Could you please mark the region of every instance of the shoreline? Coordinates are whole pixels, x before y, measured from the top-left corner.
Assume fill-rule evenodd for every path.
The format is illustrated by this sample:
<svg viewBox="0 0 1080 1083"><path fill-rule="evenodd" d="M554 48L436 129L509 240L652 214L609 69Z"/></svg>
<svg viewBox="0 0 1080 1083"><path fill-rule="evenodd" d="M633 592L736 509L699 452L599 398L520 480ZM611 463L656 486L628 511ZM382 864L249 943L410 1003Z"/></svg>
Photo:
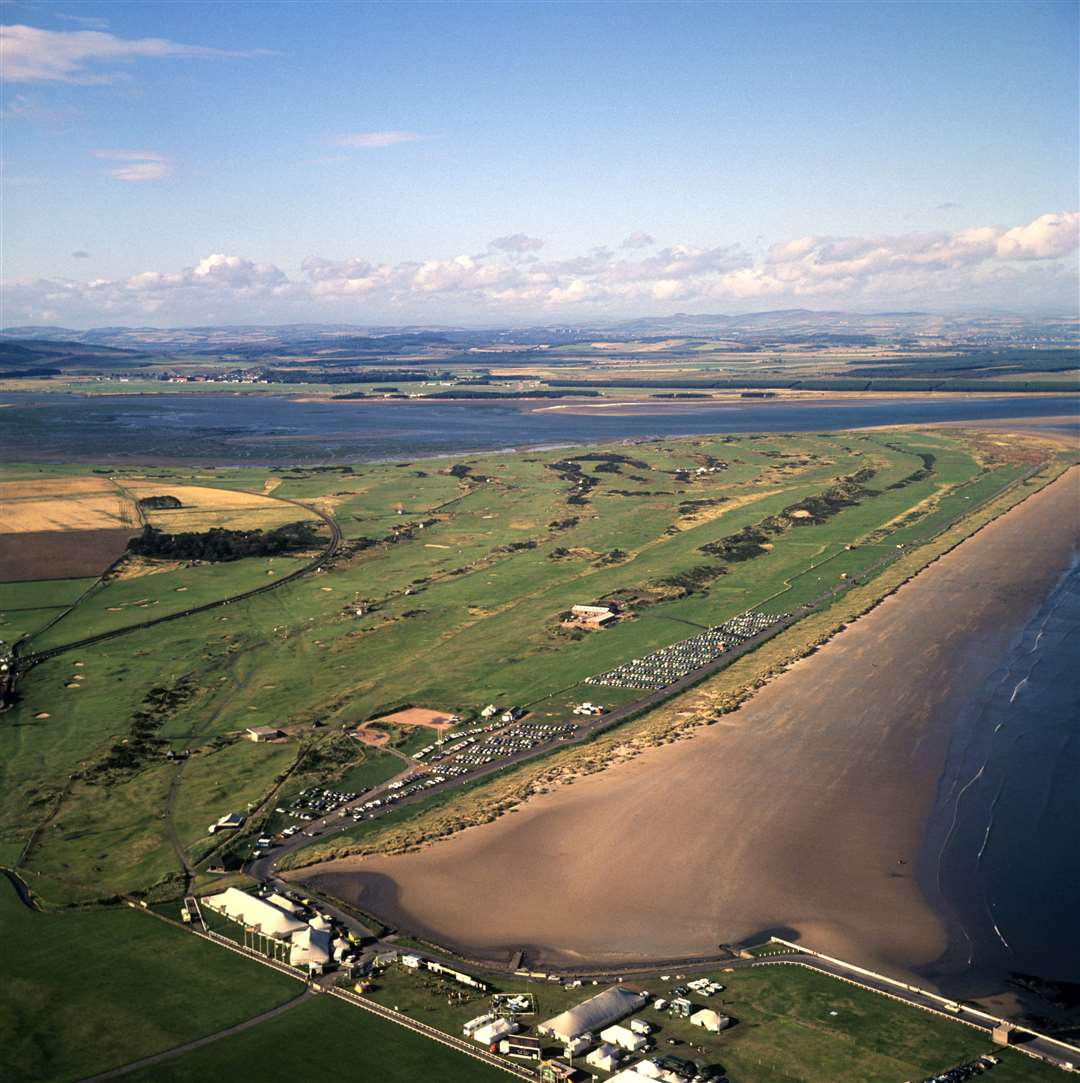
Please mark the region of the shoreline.
<svg viewBox="0 0 1080 1083"><path fill-rule="evenodd" d="M812 656L794 664L721 724L533 800L512 814L406 855L350 860L320 866L309 882L464 955L495 958L531 944L534 962L565 965L598 958L610 963L713 954L717 945L780 929L795 930L809 946L910 977L946 950L945 930L913 874L944 756L948 730L951 665L964 643L990 623L1023 627L1045 579L1056 583L1062 549L1074 544L1061 508L1077 482L1073 471L991 523L931 566ZM1039 522L1046 539L1038 569L1002 559L1002 551L1029 537ZM936 617L949 616L954 626L937 637L925 635ZM678 840L679 862L670 860L671 841Z"/></svg>

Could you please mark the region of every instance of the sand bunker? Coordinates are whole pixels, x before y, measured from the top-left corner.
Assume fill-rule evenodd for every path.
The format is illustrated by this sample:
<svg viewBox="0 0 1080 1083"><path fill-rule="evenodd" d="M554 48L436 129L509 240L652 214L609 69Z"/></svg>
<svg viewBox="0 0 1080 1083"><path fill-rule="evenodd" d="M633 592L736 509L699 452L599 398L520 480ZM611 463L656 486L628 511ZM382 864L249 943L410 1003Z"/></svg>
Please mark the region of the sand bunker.
<svg viewBox="0 0 1080 1083"><path fill-rule="evenodd" d="M745 707L686 741L653 749L630 761L533 800L514 813L406 856L338 861L307 872L312 885L470 955L502 958L522 947L536 963L679 957L714 952L718 944L779 927L795 929L812 946L902 974L937 957L944 945L944 930L924 898L913 872L942 765L950 721L971 687L985 678L1006 643L1057 579L1080 541L1076 513L1076 470L947 555L820 651L769 684Z"/></svg>

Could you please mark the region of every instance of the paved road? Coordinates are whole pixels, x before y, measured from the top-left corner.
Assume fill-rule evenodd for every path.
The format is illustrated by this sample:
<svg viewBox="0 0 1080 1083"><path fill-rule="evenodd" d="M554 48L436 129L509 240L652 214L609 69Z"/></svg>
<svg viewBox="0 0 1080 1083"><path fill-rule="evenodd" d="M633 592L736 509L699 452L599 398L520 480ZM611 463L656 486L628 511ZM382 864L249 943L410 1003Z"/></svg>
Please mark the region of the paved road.
<svg viewBox="0 0 1080 1083"><path fill-rule="evenodd" d="M161 1063L249 1029L269 1020L284 1014L315 995L309 988L285 1004L255 1016L248 1020L205 1037L188 1042L165 1051L95 1075L79 1081L79 1083L91 1083L111 1079Z"/></svg>

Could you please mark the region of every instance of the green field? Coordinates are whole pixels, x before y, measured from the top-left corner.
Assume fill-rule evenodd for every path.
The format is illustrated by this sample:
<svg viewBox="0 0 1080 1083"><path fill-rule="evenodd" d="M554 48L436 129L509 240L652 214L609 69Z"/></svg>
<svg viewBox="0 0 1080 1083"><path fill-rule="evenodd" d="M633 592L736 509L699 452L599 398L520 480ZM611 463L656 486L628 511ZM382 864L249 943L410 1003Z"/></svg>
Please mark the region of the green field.
<svg viewBox="0 0 1080 1083"><path fill-rule="evenodd" d="M509 1078L506 1074L334 998L321 996L250 1030L126 1076L133 1083L183 1083L213 1079L258 1083L268 1080L350 1079L363 1083L411 1083L419 1079L436 1080L440 1083L501 1083Z"/></svg>
<svg viewBox="0 0 1080 1083"><path fill-rule="evenodd" d="M32 912L20 903L8 881L0 881L0 923L5 949L0 955L0 1059L7 1080L41 1083L76 1079L147 1056L227 1027L292 999L302 988L297 982L129 908L55 915Z"/></svg>
<svg viewBox="0 0 1080 1083"><path fill-rule="evenodd" d="M563 721L583 698L614 706L635 700L633 691L584 685L585 679L750 609L777 614L826 600L875 575L1054 455L1033 440L1002 444L972 434L906 431L687 438L611 447L468 457L352 467L280 469L157 467L141 472L157 481L272 492L331 514L344 534L344 547L332 566L264 594L62 654L33 668L19 683L20 700L0 728L0 855L19 867L45 902L67 903L134 891L175 892L180 847L192 862L206 864L220 849L205 828L225 811L258 811L308 786L357 790L391 778L404 764L342 737L341 727L411 705L458 712L470 720L489 702L527 706L536 718ZM302 556L144 567L93 589L59 621L30 638L29 649L50 648L260 586L298 565ZM614 598L624 606L619 624L597 633L561 627L559 616L573 605ZM9 600L70 604L76 584L1 586ZM8 465L3 479L69 477L90 468ZM247 726L285 726L289 740L267 748L236 740ZM733 559L716 547L766 523L775 528ZM431 730L400 730L392 740L407 755L431 741ZM180 769L164 753L191 753ZM814 516L800 519L790 509L815 508Z"/></svg>

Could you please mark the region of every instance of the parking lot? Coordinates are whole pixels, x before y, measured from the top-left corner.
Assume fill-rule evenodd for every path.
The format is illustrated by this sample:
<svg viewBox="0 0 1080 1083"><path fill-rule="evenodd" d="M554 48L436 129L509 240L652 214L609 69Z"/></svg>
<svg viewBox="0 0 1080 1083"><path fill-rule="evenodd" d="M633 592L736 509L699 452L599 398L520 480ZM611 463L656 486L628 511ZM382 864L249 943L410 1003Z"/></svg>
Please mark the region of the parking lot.
<svg viewBox="0 0 1080 1083"><path fill-rule="evenodd" d="M722 654L743 643L783 620L788 614L772 614L749 612L649 654L587 679L586 684L647 691L661 690L708 664Z"/></svg>

